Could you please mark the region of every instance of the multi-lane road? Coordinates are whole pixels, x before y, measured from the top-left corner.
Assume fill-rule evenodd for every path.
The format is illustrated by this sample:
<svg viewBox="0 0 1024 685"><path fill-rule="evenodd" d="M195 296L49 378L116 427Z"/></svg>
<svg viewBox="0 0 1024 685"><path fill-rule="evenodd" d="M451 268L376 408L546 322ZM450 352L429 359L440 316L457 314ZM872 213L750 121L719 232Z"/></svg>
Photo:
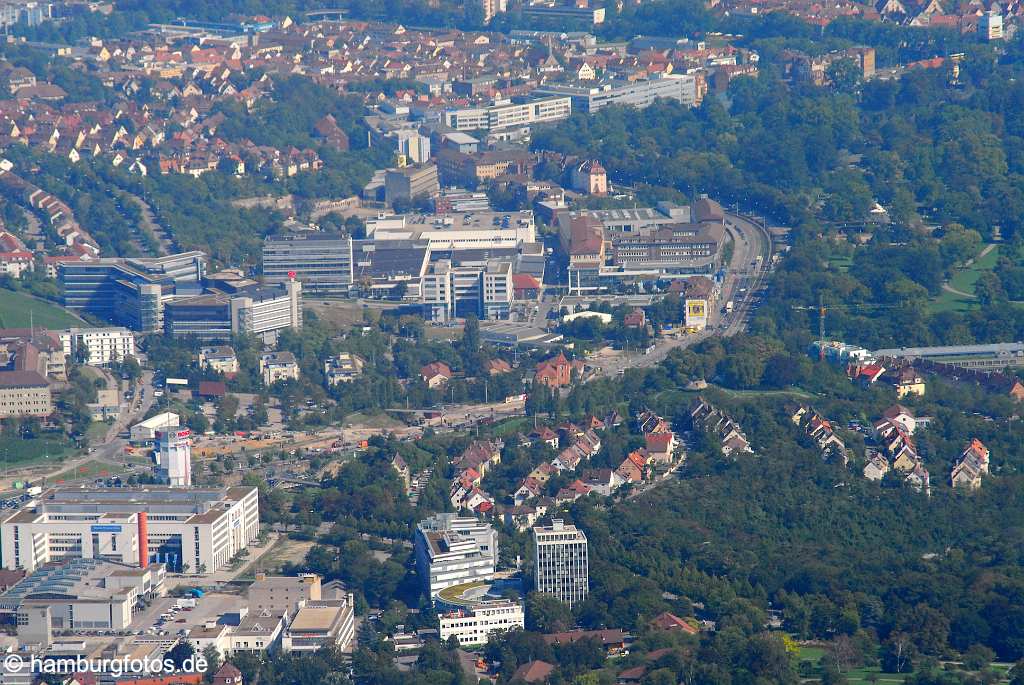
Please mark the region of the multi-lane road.
<svg viewBox="0 0 1024 685"><path fill-rule="evenodd" d="M733 302L733 312L727 313L716 307L709 314L709 325L704 331L679 337L664 337L657 340L649 353L635 352L618 356L608 361L595 364L596 372L590 378L613 376L622 373L629 368L641 368L654 366L664 360L672 350L687 347L714 335L731 336L744 331L771 265L772 247L770 237L762 224L753 218L742 215L726 213L726 230L733 243L732 257L722 284L719 303Z"/></svg>
<svg viewBox="0 0 1024 685"><path fill-rule="evenodd" d="M55 469L48 472L38 465L8 470L0 480L0 498L18 493L14 488L14 482L27 480L35 483L44 477L49 483L57 474L75 474L78 468L89 462L99 462L118 469L124 462L124 449L129 443L118 436L130 426L145 416L154 403L153 373L146 370L134 386L134 397L129 401L122 397L119 416L110 426L102 443L73 458L55 465ZM67 484L90 481L90 479L77 479L73 477L65 479Z"/></svg>

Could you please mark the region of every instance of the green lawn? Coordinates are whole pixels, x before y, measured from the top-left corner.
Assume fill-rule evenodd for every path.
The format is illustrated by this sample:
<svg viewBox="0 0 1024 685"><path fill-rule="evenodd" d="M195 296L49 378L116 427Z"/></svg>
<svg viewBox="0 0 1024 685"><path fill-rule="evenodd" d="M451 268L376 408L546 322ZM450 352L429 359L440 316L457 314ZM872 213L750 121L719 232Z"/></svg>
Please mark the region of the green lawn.
<svg viewBox="0 0 1024 685"><path fill-rule="evenodd" d="M847 678L849 685L902 684L910 677L911 673L905 674L888 673L882 672L878 666L851 669L843 673ZM820 662L826 651L823 647L799 645L799 650L796 658L798 662L807 661L811 662L815 668L815 677L821 674ZM1012 664L1002 663L994 663L990 666L1000 675L1000 682L1006 682L1006 676Z"/></svg>
<svg viewBox="0 0 1024 685"><path fill-rule="evenodd" d="M0 459L5 467L17 467L26 466L47 461L54 462L75 452L75 446L63 437L50 434L46 434L29 440L18 438L0 437Z"/></svg>
<svg viewBox="0 0 1024 685"><path fill-rule="evenodd" d="M831 268L844 272L849 270L853 263L852 257L844 256L829 257L828 263Z"/></svg>
<svg viewBox="0 0 1024 685"><path fill-rule="evenodd" d="M495 423L491 428L490 432L494 435L500 437L506 437L520 433L529 433L533 427L533 419L528 417L513 417Z"/></svg>
<svg viewBox="0 0 1024 685"><path fill-rule="evenodd" d="M87 323L55 304L32 297L26 294L7 290L0 290L0 327L7 328L28 328L31 323L38 327L54 329L60 329L75 326L81 327L88 326Z"/></svg>
<svg viewBox="0 0 1024 685"><path fill-rule="evenodd" d="M348 428L376 428L397 429L406 427L406 424L383 411L369 411L364 413L359 412L346 416L342 426Z"/></svg>
<svg viewBox="0 0 1024 685"><path fill-rule="evenodd" d="M90 460L76 467L47 477L47 483L60 483L66 480L70 480L86 478L109 477L123 474L125 470L121 467L98 461Z"/></svg>
<svg viewBox="0 0 1024 685"><path fill-rule="evenodd" d="M999 255L999 249L997 245L985 256L977 259L968 267L957 271L949 282L949 286L953 289L973 296L975 285L983 273L990 271L995 268ZM977 305L976 300L944 290L931 304L930 308L933 312L948 311L966 311Z"/></svg>
<svg viewBox="0 0 1024 685"><path fill-rule="evenodd" d="M105 438L106 434L110 427L105 423L101 421L94 421L88 425L86 432L86 439L89 444L100 442Z"/></svg>

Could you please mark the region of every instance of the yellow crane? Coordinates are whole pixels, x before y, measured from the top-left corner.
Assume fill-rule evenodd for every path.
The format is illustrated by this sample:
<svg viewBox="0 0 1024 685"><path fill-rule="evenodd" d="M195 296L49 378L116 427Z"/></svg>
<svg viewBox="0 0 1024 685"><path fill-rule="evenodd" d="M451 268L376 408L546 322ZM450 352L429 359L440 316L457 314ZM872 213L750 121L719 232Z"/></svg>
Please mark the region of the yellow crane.
<svg viewBox="0 0 1024 685"><path fill-rule="evenodd" d="M879 304L865 303L849 304L827 305L824 303L823 294L819 293L818 302L817 306L804 306L796 305L792 306L792 310L805 311L815 311L818 313L819 335L820 346L819 347L819 359L824 359L826 338L825 335L825 324L827 311L830 309L849 310L866 309L885 309L896 308L902 305L894 304Z"/></svg>

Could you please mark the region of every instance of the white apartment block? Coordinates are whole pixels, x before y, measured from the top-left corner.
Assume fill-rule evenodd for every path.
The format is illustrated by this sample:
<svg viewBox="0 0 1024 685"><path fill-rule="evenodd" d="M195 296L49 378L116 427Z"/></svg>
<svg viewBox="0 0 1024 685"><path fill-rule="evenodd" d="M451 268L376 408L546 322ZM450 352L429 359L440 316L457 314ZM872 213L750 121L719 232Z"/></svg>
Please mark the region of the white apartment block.
<svg viewBox="0 0 1024 685"><path fill-rule="evenodd" d="M419 522L415 536L415 546L417 569L425 588L431 597L448 587L472 581L488 578L494 574L498 555L498 535L489 524L472 517L462 517L449 513L441 513Z"/></svg>
<svg viewBox="0 0 1024 685"><path fill-rule="evenodd" d="M201 348L198 357L200 366L207 368L215 372L225 374L236 374L239 370L239 364L234 349L229 346L214 346Z"/></svg>
<svg viewBox="0 0 1024 685"><path fill-rule="evenodd" d="M350 353L342 353L336 356L328 358L324 363L324 375L327 385L333 386L354 381L361 375L366 361L357 355Z"/></svg>
<svg viewBox="0 0 1024 685"><path fill-rule="evenodd" d="M58 333L66 357L73 359L81 353L87 364L97 366L123 361L126 357L134 356L136 352L134 334L129 329L121 327L108 327L104 328L72 328Z"/></svg>
<svg viewBox="0 0 1024 685"><path fill-rule="evenodd" d="M535 586L537 591L549 593L571 606L578 604L585 600L589 588L588 545L586 535L574 526L564 524L562 520L554 519L551 526L538 526L533 528L535 555Z"/></svg>
<svg viewBox="0 0 1024 685"><path fill-rule="evenodd" d="M298 380L300 371L297 361L292 352L275 352L263 353L260 358L260 371L264 385L269 386L278 381L285 380Z"/></svg>
<svg viewBox="0 0 1024 685"><path fill-rule="evenodd" d="M147 485L143 488L55 488L47 491L22 509L5 514L0 520L0 557L4 568L32 571L44 564L71 558L96 558L143 566L153 562L165 563L172 572L185 568L194 573L211 573L225 566L233 556L253 542L259 534L258 490L253 487L182 489Z"/></svg>

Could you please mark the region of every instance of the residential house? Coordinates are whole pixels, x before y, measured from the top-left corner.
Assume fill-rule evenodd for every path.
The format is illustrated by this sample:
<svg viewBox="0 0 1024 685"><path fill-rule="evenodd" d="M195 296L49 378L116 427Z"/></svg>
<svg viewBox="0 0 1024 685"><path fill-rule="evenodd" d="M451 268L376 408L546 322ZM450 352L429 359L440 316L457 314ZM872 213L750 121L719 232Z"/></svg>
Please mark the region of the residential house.
<svg viewBox="0 0 1024 685"><path fill-rule="evenodd" d="M662 433L671 431L671 426L669 422L653 412L646 410L637 415L637 427L640 432L645 434Z"/></svg>
<svg viewBox="0 0 1024 685"><path fill-rule="evenodd" d="M690 412L690 421L692 429L703 431L711 437L716 437L725 456L744 453L753 453L750 445L739 425L726 414L709 403L702 397L698 397L691 407Z"/></svg>
<svg viewBox="0 0 1024 685"><path fill-rule="evenodd" d="M842 439L837 435L831 422L809 407L801 405L792 411L791 418L815 444L824 459L835 458L842 461L844 466L848 460L848 452Z"/></svg>
<svg viewBox="0 0 1024 685"><path fill-rule="evenodd" d="M926 389L926 385L923 376L911 366L904 366L899 368L890 370L882 376L884 381L892 384L896 391L896 396L900 399L910 396L924 396Z"/></svg>
<svg viewBox="0 0 1024 685"><path fill-rule="evenodd" d="M525 532L534 526L535 523L539 520L540 516L536 507L523 505L517 505L512 507L506 507L502 509L501 514L503 523L507 526L513 527L520 532Z"/></svg>
<svg viewBox="0 0 1024 685"><path fill-rule="evenodd" d="M475 469L483 478L491 466L501 463L501 451L503 447L503 443L499 441L491 441L474 441L457 457L452 462L457 469Z"/></svg>
<svg viewBox="0 0 1024 685"><path fill-rule="evenodd" d="M555 666L549 663L539 660L532 660L522 664L517 668L513 674L510 682L514 684L519 683L523 683L531 685L547 683L555 670Z"/></svg>
<svg viewBox="0 0 1024 685"><path fill-rule="evenodd" d="M624 483L624 479L615 471L611 469L606 468L602 469L595 469L584 471L581 476L580 480L589 487L591 491L595 492L603 496L609 496Z"/></svg>
<svg viewBox="0 0 1024 685"><path fill-rule="evenodd" d="M916 491L930 494L930 475L926 468L921 463L917 463L911 471L906 475L905 482Z"/></svg>
<svg viewBox="0 0 1024 685"><path fill-rule="evenodd" d="M642 482L648 472L647 456L639 451L634 451L629 454L615 471L618 476L626 483L633 483Z"/></svg>
<svg viewBox="0 0 1024 685"><path fill-rule="evenodd" d="M335 386L341 383L349 383L355 381L362 373L366 361L358 355L351 353L342 353L336 356L328 358L324 363L324 377L328 386Z"/></svg>
<svg viewBox="0 0 1024 685"><path fill-rule="evenodd" d="M214 346L212 347L204 347L200 349L198 358L200 366L207 368L215 372L230 376L238 373L239 369L239 364L234 349L230 346Z"/></svg>
<svg viewBox="0 0 1024 685"><path fill-rule="evenodd" d="M671 464L674 459L675 452L678 446L678 441L674 433L670 432L665 432L661 433L653 433L645 436L645 446L648 456L654 463L663 464Z"/></svg>
<svg viewBox="0 0 1024 685"><path fill-rule="evenodd" d="M420 377L427 385L431 389L446 385L453 375L449 366L443 362L436 361L423 366L420 370Z"/></svg>
<svg viewBox="0 0 1024 685"><path fill-rule="evenodd" d="M591 492L591 488L581 480L577 479L565 487L560 489L555 497L556 504L561 505L573 502L580 498L585 496Z"/></svg>
<svg viewBox="0 0 1024 685"><path fill-rule="evenodd" d="M961 454L959 460L952 470L951 475L951 483L953 488L964 488L972 490L980 488L983 475L988 475L989 471L990 450L980 441L974 438Z"/></svg>
<svg viewBox="0 0 1024 685"><path fill-rule="evenodd" d="M626 328L641 329L646 326L646 315L644 309L636 308L625 316L623 322Z"/></svg>
<svg viewBox="0 0 1024 685"><path fill-rule="evenodd" d="M698 634L699 629L695 621L691 622L681 618L669 612L663 612L653 619L650 623L651 627L657 630L670 631L677 631L692 635Z"/></svg>
<svg viewBox="0 0 1024 685"><path fill-rule="evenodd" d="M523 480L518 489L513 494L513 502L518 506L533 498L538 497L542 494L542 484L536 479L529 476Z"/></svg>
<svg viewBox="0 0 1024 685"><path fill-rule="evenodd" d="M528 476L528 477L536 479L539 483L544 484L552 477L558 473L558 469L549 463L547 462L543 462L533 469Z"/></svg>
<svg viewBox="0 0 1024 685"><path fill-rule="evenodd" d="M11 252L0 252L0 275L8 275L15 279L20 279L23 273L34 270L34 257L32 253L27 251L13 251Z"/></svg>
<svg viewBox="0 0 1024 685"><path fill-rule="evenodd" d="M870 364L853 366L853 380L864 388L871 386L881 378L886 371L885 367L879 364L872 363Z"/></svg>
<svg viewBox="0 0 1024 685"><path fill-rule="evenodd" d="M901 425L909 435L913 435L916 429L918 422L911 411L903 405L895 404L884 411L882 417L892 422Z"/></svg>
<svg viewBox="0 0 1024 685"><path fill-rule="evenodd" d="M528 436L531 441L535 443L539 442L548 445L553 449L557 449L559 445L559 437L554 431L547 427L542 426L533 430Z"/></svg>
<svg viewBox="0 0 1024 685"><path fill-rule="evenodd" d="M493 376L511 372L512 368L508 361L498 358L488 360L484 365L484 368L488 375Z"/></svg>
<svg viewBox="0 0 1024 685"><path fill-rule="evenodd" d="M411 491L411 470L400 454L396 453L390 462L393 469L394 469L403 485L404 492L407 496Z"/></svg>
<svg viewBox="0 0 1024 685"><path fill-rule="evenodd" d="M891 470L888 462L884 456L876 453L868 457L867 462L863 470L863 474L866 479L875 481L882 480L886 474Z"/></svg>
<svg viewBox="0 0 1024 685"><path fill-rule="evenodd" d="M575 444L561 451L559 454L551 463L554 467L560 471L570 471L575 470L578 465L586 456Z"/></svg>

